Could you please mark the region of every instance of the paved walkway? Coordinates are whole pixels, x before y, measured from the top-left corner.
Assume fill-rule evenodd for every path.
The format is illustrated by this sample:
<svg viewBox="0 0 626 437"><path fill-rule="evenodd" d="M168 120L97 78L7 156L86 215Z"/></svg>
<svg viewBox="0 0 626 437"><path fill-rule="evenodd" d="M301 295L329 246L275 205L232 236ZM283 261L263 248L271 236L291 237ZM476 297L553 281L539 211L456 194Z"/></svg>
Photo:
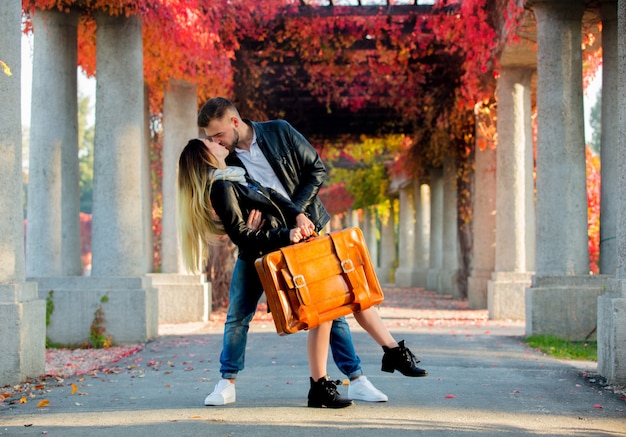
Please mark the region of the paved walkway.
<svg viewBox="0 0 626 437"><path fill-rule="evenodd" d="M521 341L525 328L521 323L488 321L486 311L469 311L464 303L421 290L405 289L387 289L387 299L380 311L393 334L407 344L422 360L421 365L431 373L428 377L413 379L380 371L381 348L351 320L355 344L363 362L364 370L372 382L390 397L387 403L356 402L354 406L339 410L307 408L308 374L304 332L285 337L276 336L272 320L262 313L254 322L249 337L245 370L240 374L237 384L237 403L223 407L203 407L203 400L219 378L219 354L221 347L221 325L219 318L207 324L171 325L161 327L162 336L148 343L137 353L90 374L59 380L51 379L24 403L0 405L0 435L39 436L242 436L449 436L626 436L626 402L623 394L603 387L595 375L595 362L561 362L527 348ZM330 377L341 378L333 364L329 363ZM339 390L347 395L347 387Z"/></svg>

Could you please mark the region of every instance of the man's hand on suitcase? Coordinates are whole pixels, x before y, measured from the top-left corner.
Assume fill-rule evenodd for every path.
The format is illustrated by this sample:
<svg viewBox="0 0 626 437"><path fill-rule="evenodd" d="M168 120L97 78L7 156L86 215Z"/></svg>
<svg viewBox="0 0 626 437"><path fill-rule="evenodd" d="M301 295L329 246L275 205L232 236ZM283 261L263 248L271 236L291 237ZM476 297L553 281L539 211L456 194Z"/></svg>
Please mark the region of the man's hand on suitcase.
<svg viewBox="0 0 626 437"><path fill-rule="evenodd" d="M302 228L298 227L297 227L290 230L290 241L293 243L297 243L304 239L305 237L303 234Z"/></svg>
<svg viewBox="0 0 626 437"><path fill-rule="evenodd" d="M300 228L303 233L303 237L307 237L312 236L315 230L315 225L305 214L301 213L296 218L296 226Z"/></svg>

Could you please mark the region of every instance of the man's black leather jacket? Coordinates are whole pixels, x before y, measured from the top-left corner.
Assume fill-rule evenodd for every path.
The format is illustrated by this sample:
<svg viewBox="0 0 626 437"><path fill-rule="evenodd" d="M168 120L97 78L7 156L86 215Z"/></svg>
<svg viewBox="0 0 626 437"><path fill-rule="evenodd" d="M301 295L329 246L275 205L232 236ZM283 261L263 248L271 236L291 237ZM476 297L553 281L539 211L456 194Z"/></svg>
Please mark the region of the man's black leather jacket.
<svg viewBox="0 0 626 437"><path fill-rule="evenodd" d="M318 232L330 221L330 216L317 195L327 175L326 169L318 153L302 134L284 120L275 120L263 122L243 121L252 126L256 134L258 145L265 156L296 207L306 214L315 225ZM226 161L228 165L234 165L245 167L234 152L229 155Z"/></svg>

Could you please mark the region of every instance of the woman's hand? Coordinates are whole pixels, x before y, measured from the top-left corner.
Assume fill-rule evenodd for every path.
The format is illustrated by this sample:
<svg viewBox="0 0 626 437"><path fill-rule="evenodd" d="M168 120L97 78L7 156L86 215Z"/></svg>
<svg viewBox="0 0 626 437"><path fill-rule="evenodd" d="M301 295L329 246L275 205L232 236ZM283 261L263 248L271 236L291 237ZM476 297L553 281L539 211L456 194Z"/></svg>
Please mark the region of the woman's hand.
<svg viewBox="0 0 626 437"><path fill-rule="evenodd" d="M253 209L250 213L246 223L246 226L250 229L255 231L261 229L265 223L265 221L262 217L262 215L260 211L255 209Z"/></svg>
<svg viewBox="0 0 626 437"><path fill-rule="evenodd" d="M312 235L315 230L315 225L305 214L301 213L296 217L296 226L300 228L304 238Z"/></svg>

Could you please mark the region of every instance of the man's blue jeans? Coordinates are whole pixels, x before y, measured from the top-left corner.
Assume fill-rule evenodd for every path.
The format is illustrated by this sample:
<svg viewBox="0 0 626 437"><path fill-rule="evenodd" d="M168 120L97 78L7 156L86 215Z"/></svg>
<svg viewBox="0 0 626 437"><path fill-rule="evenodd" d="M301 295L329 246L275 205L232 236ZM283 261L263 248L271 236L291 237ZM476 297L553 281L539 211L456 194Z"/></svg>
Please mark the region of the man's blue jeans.
<svg viewBox="0 0 626 437"><path fill-rule="evenodd" d="M223 378L236 378L238 372L244 369L245 353L249 324L254 315L263 290L254 265L254 261L245 260L238 258L235 264L230 287L230 300L225 324L223 340L223 347L220 357L220 371ZM334 361L341 372L350 378L363 374L360 364L360 358L356 355L349 326L344 317L342 317L333 321L330 339L330 345Z"/></svg>

